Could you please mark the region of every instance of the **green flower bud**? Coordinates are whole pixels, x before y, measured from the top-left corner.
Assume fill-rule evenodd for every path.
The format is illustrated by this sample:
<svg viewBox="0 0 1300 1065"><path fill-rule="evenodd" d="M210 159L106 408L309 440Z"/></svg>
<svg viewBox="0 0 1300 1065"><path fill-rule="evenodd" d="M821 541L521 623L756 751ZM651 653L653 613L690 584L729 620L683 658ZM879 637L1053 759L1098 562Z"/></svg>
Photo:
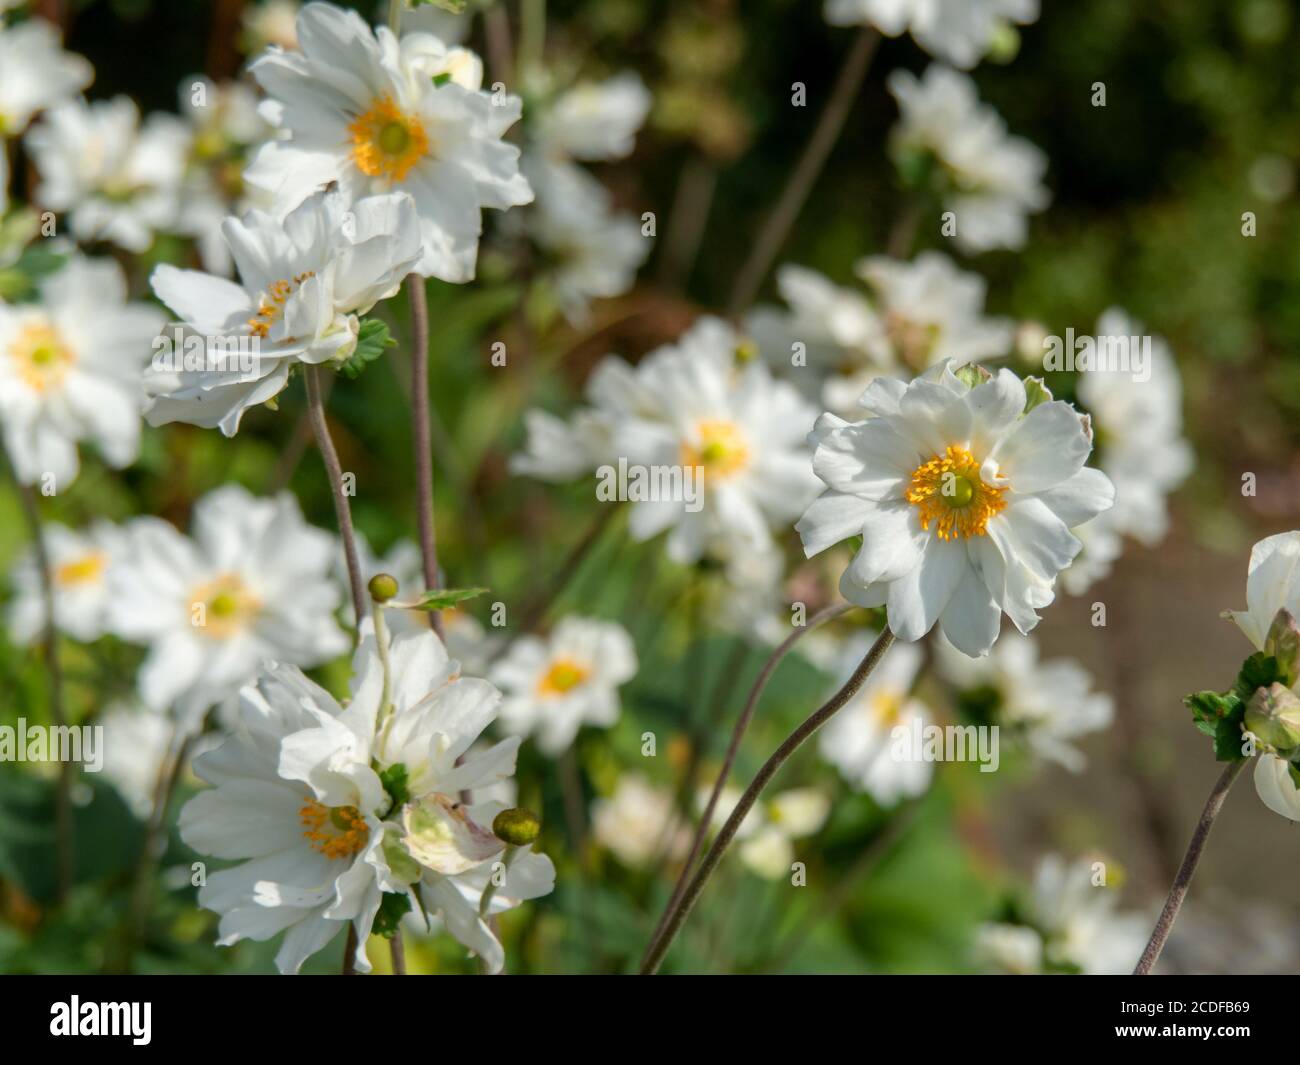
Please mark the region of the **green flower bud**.
<svg viewBox="0 0 1300 1065"><path fill-rule="evenodd" d="M1002 21L996 26L989 42L988 53L988 58L991 62L999 64L1007 64L1014 60L1020 49L1021 39L1019 31L1010 22Z"/></svg>
<svg viewBox="0 0 1300 1065"><path fill-rule="evenodd" d="M1282 608L1276 614L1267 633L1263 651L1276 659L1281 680L1288 685L1293 685L1300 677L1300 630L1294 617L1286 608Z"/></svg>
<svg viewBox="0 0 1300 1065"><path fill-rule="evenodd" d="M381 573L371 578L367 586L372 599L377 603L384 603L397 596L399 588L397 580L389 574Z"/></svg>
<svg viewBox="0 0 1300 1065"><path fill-rule="evenodd" d="M539 837L541 825L539 818L529 810L518 808L513 808L500 812L493 821L492 828L494 834L509 845L517 847L527 847Z"/></svg>
<svg viewBox="0 0 1300 1065"><path fill-rule="evenodd" d="M1244 726L1264 744L1278 752L1289 752L1300 745L1300 697L1280 683L1275 683L1266 688L1258 688L1249 702L1244 717Z"/></svg>

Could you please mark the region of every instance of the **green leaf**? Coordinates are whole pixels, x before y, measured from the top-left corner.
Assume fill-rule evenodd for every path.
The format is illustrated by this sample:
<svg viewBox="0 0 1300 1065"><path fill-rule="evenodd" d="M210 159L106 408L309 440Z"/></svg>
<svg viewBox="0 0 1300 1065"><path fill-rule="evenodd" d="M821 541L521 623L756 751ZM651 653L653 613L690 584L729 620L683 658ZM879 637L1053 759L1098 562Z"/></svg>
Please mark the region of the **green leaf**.
<svg viewBox="0 0 1300 1065"><path fill-rule="evenodd" d="M351 379L356 379L369 363L379 358L387 348L396 346L396 342L389 334L387 323L379 319L365 318L360 321L357 343L350 357L340 365L339 371Z"/></svg>
<svg viewBox="0 0 1300 1065"><path fill-rule="evenodd" d="M410 797L408 775L408 770L404 763L398 763L388 767L379 774L380 781L391 800L393 808L400 806L407 802Z"/></svg>
<svg viewBox="0 0 1300 1065"><path fill-rule="evenodd" d="M411 0L411 7L416 8L423 6L432 6L437 7L454 14L460 14L465 10L466 4L466 0Z"/></svg>
<svg viewBox="0 0 1300 1065"><path fill-rule="evenodd" d="M389 892L384 892L372 926L372 933L391 939L397 932L401 918L412 909L409 895Z"/></svg>
<svg viewBox="0 0 1300 1065"><path fill-rule="evenodd" d="M441 589L427 592L412 608L426 610L440 610L445 609L488 592L489 588L481 587L465 589Z"/></svg>
<svg viewBox="0 0 1300 1065"><path fill-rule="evenodd" d="M451 81L452 76L449 72L445 72L433 76L432 80L434 87L440 87L446 85Z"/></svg>
<svg viewBox="0 0 1300 1065"><path fill-rule="evenodd" d="M1192 712L1194 721L1199 731L1213 738L1216 759L1223 761L1234 761L1244 757L1242 750L1242 723L1246 709L1246 703L1235 690L1224 693L1204 691L1188 695L1184 701Z"/></svg>
<svg viewBox="0 0 1300 1065"><path fill-rule="evenodd" d="M1259 687L1268 687L1274 683L1282 682L1284 678L1276 658L1263 652L1257 652L1244 661L1240 670L1233 689L1243 702L1249 701Z"/></svg>

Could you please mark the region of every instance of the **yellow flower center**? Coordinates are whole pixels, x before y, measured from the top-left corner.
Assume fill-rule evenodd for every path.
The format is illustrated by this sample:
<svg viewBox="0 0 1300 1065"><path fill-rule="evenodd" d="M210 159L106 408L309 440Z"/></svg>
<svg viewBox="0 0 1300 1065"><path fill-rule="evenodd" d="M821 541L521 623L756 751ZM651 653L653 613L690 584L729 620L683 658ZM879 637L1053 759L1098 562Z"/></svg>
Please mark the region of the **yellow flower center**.
<svg viewBox="0 0 1300 1065"><path fill-rule="evenodd" d="M420 160L429 154L429 138L418 119L403 112L387 94L373 101L370 108L351 123L348 128L353 143L352 156L355 166L368 176L386 178L396 182L403 181Z"/></svg>
<svg viewBox="0 0 1300 1065"><path fill-rule="evenodd" d="M583 664L568 658L562 658L555 661L538 685L538 694L544 697L556 697L567 693L584 682L591 674L591 669Z"/></svg>
<svg viewBox="0 0 1300 1065"><path fill-rule="evenodd" d="M887 691L876 694L870 704L869 709L876 722L883 727L891 727L897 724L901 718L904 699L901 693L893 691Z"/></svg>
<svg viewBox="0 0 1300 1065"><path fill-rule="evenodd" d="M62 564L57 567L54 574L56 584L69 585L99 581L106 567L106 556L101 552L92 552L81 557Z"/></svg>
<svg viewBox="0 0 1300 1065"><path fill-rule="evenodd" d="M1007 488L991 486L983 482L980 476L980 465L966 448L950 445L943 456L937 456L920 466L914 471L904 497L918 509L922 528L928 530L933 522L940 539L947 540L959 537L967 539L975 535L986 535L989 520L1007 507L1003 497Z"/></svg>
<svg viewBox="0 0 1300 1065"><path fill-rule="evenodd" d="M331 859L351 857L364 848L368 841L369 830L361 813L354 806L327 807L314 798L306 801L299 811L300 821L304 827L303 836L308 839L313 849Z"/></svg>
<svg viewBox="0 0 1300 1065"><path fill-rule="evenodd" d="M743 470L749 463L750 453L748 445L741 431L734 423L724 420L711 419L702 421L697 425L698 444L687 443L682 446L681 455L683 465L702 467L712 476L729 477Z"/></svg>
<svg viewBox="0 0 1300 1065"><path fill-rule="evenodd" d="M228 573L196 589L191 597L192 607L202 609L195 612L194 623L211 637L221 639L227 638L247 626L260 609L260 601L246 587L238 576Z"/></svg>
<svg viewBox="0 0 1300 1065"><path fill-rule="evenodd" d="M282 279L271 283L259 300L259 310L247 323L251 335L266 338L272 325L282 314L287 300L302 283L315 276L315 271L307 271L294 276L292 279Z"/></svg>
<svg viewBox="0 0 1300 1065"><path fill-rule="evenodd" d="M59 387L76 358L53 325L43 322L35 322L22 327L11 347L11 354L16 364L19 375L34 391L43 392Z"/></svg>

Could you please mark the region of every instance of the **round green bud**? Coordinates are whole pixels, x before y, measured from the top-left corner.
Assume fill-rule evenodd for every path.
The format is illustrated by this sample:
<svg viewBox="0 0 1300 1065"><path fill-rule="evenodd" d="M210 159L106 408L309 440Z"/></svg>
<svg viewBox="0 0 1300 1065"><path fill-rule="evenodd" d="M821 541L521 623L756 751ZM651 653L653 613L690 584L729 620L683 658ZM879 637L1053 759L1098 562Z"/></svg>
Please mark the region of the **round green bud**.
<svg viewBox="0 0 1300 1065"><path fill-rule="evenodd" d="M389 574L381 573L371 578L367 587L372 599L377 603L383 603L389 601L397 595L399 588L397 580Z"/></svg>
<svg viewBox="0 0 1300 1065"><path fill-rule="evenodd" d="M541 825L539 818L531 811L521 808L511 808L503 811L497 815L492 824L493 833L500 839L512 846L523 847L530 845L539 837Z"/></svg>

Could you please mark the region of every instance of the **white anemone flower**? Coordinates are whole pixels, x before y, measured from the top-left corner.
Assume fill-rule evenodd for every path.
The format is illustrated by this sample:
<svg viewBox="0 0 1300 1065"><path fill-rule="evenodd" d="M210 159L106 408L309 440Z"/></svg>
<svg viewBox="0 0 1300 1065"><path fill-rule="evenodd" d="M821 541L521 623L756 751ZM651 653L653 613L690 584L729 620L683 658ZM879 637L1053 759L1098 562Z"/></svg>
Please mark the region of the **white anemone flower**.
<svg viewBox="0 0 1300 1065"><path fill-rule="evenodd" d="M98 521L83 531L75 531L55 522L42 526L54 595L54 622L58 630L81 642L92 642L106 633L110 600L108 571L120 553L122 531L108 522ZM11 636L17 644L29 644L40 634L47 622L42 578L33 549L28 549L15 564L10 576L14 594L8 609L8 622Z"/></svg>
<svg viewBox="0 0 1300 1065"><path fill-rule="evenodd" d="M887 36L896 37L909 31L917 43L929 53L962 68L971 68L992 49L1000 32L1011 23L1028 24L1035 22L1039 14L1039 0L826 0L825 17L831 25L871 25Z"/></svg>
<svg viewBox="0 0 1300 1065"><path fill-rule="evenodd" d="M614 854L623 865L635 869L644 867L659 856L674 860L684 858L690 843L690 829L675 809L671 793L653 784L641 773L624 773L619 778L612 796L597 798L592 805L591 818L594 840Z"/></svg>
<svg viewBox="0 0 1300 1065"><path fill-rule="evenodd" d="M795 857L795 841L812 835L819 831L830 813L831 800L823 790L813 787L786 790L756 804L742 820L735 836L738 856L745 866L763 879L776 880L790 875ZM730 816L742 795L738 788L723 788L714 810L712 830L718 831ZM696 798L701 815L708 802L709 790L704 790Z"/></svg>
<svg viewBox="0 0 1300 1065"><path fill-rule="evenodd" d="M121 268L110 259L93 260L74 255L64 266L41 282L38 301L25 304L0 304L0 409L5 445L20 481L30 484L52 477L51 489L63 491L79 472L78 442L92 442L110 465L120 468L132 463L138 454L145 397L139 379L164 318L153 306L127 301L127 284Z"/></svg>
<svg viewBox="0 0 1300 1065"><path fill-rule="evenodd" d="M919 725L923 730L932 720L928 707L911 693L924 656L919 646L903 644L892 647L859 691L821 730L818 741L821 757L836 767L852 787L868 794L883 806L892 806L900 800L921 795L929 788L934 766L909 749L909 757L902 757L892 739L894 728L913 730ZM846 642L838 664L837 679L841 685L854 672L870 644L865 636Z"/></svg>
<svg viewBox="0 0 1300 1065"><path fill-rule="evenodd" d="M138 108L131 99L121 96L103 102L69 101L50 110L26 135L25 142L41 178L35 200L55 212L69 212L69 231L81 242L104 240L136 254L148 250L157 232L175 229L189 135L184 123L173 115L151 114L142 125Z"/></svg>
<svg viewBox="0 0 1300 1065"><path fill-rule="evenodd" d="M935 63L918 79L908 71L896 70L888 77L888 87L900 106L900 122L891 135L896 152L932 154L948 182L942 196L944 210L954 212L957 226L952 240L966 253L976 253L998 248L1022 248L1027 235L1027 216L1045 208L1051 196L1042 181L1047 168L1047 156L1028 141L1008 134L1002 118L989 106L980 103L972 78Z"/></svg>
<svg viewBox="0 0 1300 1065"><path fill-rule="evenodd" d="M269 46L274 46L289 50L297 48L296 22L301 6L298 0L262 0L245 8L241 16L245 53L254 54Z"/></svg>
<svg viewBox="0 0 1300 1065"><path fill-rule="evenodd" d="M549 158L589 161L606 161L624 158L632 153L636 134L646 119L652 103L651 95L638 75L632 72L623 72L603 82L582 82L563 92L550 103L539 120L538 138L540 150Z"/></svg>
<svg viewBox="0 0 1300 1065"><path fill-rule="evenodd" d="M603 465L607 483L620 465L647 471L680 471L682 490L633 494L629 479L628 496L633 501L629 527L635 540L647 540L670 529L666 549L673 560L689 564L705 556L726 560L736 551L771 549L773 528L784 529L817 491L810 473L804 436L813 421L813 410L790 384L774 380L766 366L753 357L752 347L719 319L703 318L675 343L656 350L633 368L617 361L600 366L587 391L599 406L578 416L578 440L564 442L565 449L588 450L591 467ZM528 446L543 467L548 461L532 440ZM695 490L686 490L689 476Z"/></svg>
<svg viewBox="0 0 1300 1065"><path fill-rule="evenodd" d="M375 196L352 202L336 189L315 192L283 219L253 210L242 220L228 218L222 228L238 269L240 282L164 264L156 268L150 280L155 293L178 316L186 331L198 342L200 359L172 349L169 360L156 361L145 382L153 401L146 415L152 426L179 420L235 435L245 411L276 396L286 387L294 365L339 364L356 350L361 316L379 301L394 294L421 254L414 202L405 194Z"/></svg>
<svg viewBox="0 0 1300 1065"><path fill-rule="evenodd" d="M306 524L292 495L257 499L239 486L227 485L207 495L196 504L189 538L161 519L141 516L127 525L120 562L110 570L110 630L126 639L150 646L138 678L141 697L152 710L174 707L183 718L198 714L227 698L256 675L265 659L311 668L345 653L349 640L334 618L342 594L330 575L335 542L329 534Z"/></svg>
<svg viewBox="0 0 1300 1065"><path fill-rule="evenodd" d="M1146 942L1151 921L1143 914L1117 912L1118 889L1096 881L1095 860L1085 858L1068 863L1056 855L1048 855L1038 865L1022 924L983 925L979 935L985 962L998 971L1012 973L1066 972L1087 975L1114 975L1132 972Z"/></svg>
<svg viewBox="0 0 1300 1065"><path fill-rule="evenodd" d="M751 328L764 353L778 365L790 365L800 343L808 371L800 369L788 375L797 380L813 378L825 409L849 418L864 390L877 375L908 377L946 359L961 363L1005 356L1012 345L1013 327L1009 320L984 316L986 284L980 276L960 270L947 255L929 250L908 263L881 255L860 260L855 270L868 287L869 295L835 285L815 271L788 265L778 270L778 288L790 309L787 314L760 307L750 318Z"/></svg>
<svg viewBox="0 0 1300 1065"><path fill-rule="evenodd" d="M1037 642L1031 637L1009 632L1001 638L987 657L971 659L940 638L935 645L938 664L946 679L958 689L959 695L971 700L981 718L973 724L997 726L1023 741L1033 753L1077 773L1087 764L1084 756L1070 741L1110 726L1115 708L1110 695L1092 691L1092 677L1079 661L1065 658L1040 661Z"/></svg>
<svg viewBox="0 0 1300 1065"><path fill-rule="evenodd" d="M1117 532L1131 535L1149 547L1164 538L1168 525L1166 498L1192 470L1193 452L1182 431L1181 378L1168 344L1162 337L1144 335L1143 326L1118 309L1110 308L1099 318L1095 340L1098 353L1128 351L1132 368L1094 368L1081 372L1077 392L1080 402L1088 411L1101 441L1098 465L1116 485L1116 502L1108 520ZM1141 350L1149 351L1149 359L1139 373L1133 361Z"/></svg>
<svg viewBox="0 0 1300 1065"><path fill-rule="evenodd" d="M12 26L0 25L0 139L20 135L36 113L69 100L88 86L94 78L93 66L82 56L62 50L60 30L44 18L34 17Z"/></svg>
<svg viewBox="0 0 1300 1065"><path fill-rule="evenodd" d="M242 690L239 729L221 748L195 761L195 773L216 787L191 799L180 816L181 837L198 852L243 863L210 875L199 903L221 914L221 945L247 938L262 940L287 931L276 962L282 972L296 972L307 957L326 946L350 921L357 932L356 968L368 972L365 944L385 893L408 896L421 911L440 914L447 929L497 972L504 962L501 946L478 912L482 893L505 846L486 829L503 803L460 804L461 791L495 785L513 775L517 739L466 755L494 715L499 694L485 681L464 679L431 630L385 636L387 649L382 657L369 618L354 659L351 692L346 708L293 667L272 665L257 683ZM548 858L528 851L516 856L488 916L552 889L555 871Z"/></svg>
<svg viewBox="0 0 1300 1065"><path fill-rule="evenodd" d="M358 14L321 2L304 6L297 20L298 53L272 48L249 68L269 97L261 111L280 134L261 148L244 176L249 183L274 195L277 211L289 211L325 182L336 182L349 199L402 190L415 199L423 255L415 268L420 274L458 283L474 278L483 207L503 210L531 202L533 193L518 167L519 150L501 139L522 114L519 97L482 91L482 61L463 48L450 48L431 34L413 33L398 39L384 26L374 32Z"/></svg>
<svg viewBox="0 0 1300 1065"><path fill-rule="evenodd" d="M539 749L548 757L557 757L572 744L582 724L606 728L616 723L620 711L618 688L634 677L638 667L634 645L626 630L615 622L572 616L563 618L548 637L520 636L491 671L491 679L506 693L501 712L501 728L508 734L526 737L536 734Z"/></svg>
<svg viewBox="0 0 1300 1065"><path fill-rule="evenodd" d="M1279 610L1286 609L1293 617L1300 618L1300 531L1290 531L1265 538L1253 545L1248 566L1247 591L1247 609L1243 611L1226 611L1223 616L1233 621L1257 650L1263 650L1268 632Z"/></svg>
<svg viewBox="0 0 1300 1065"><path fill-rule="evenodd" d="M1027 412L1026 384L1006 368L970 387L978 375L964 370L962 381L947 362L909 384L877 378L861 399L869 417L856 424L825 414L810 439L815 445L814 468L828 488L796 525L809 556L860 533L864 542L839 582L842 595L865 608L887 605L889 626L900 640L917 640L938 623L947 639L972 658L987 653L997 638L1004 611L1023 634L1039 622L1037 610L1053 602L1055 576L1074 559L1081 546L1069 530L1111 506L1115 491L1103 472L1083 466L1093 446L1089 422L1066 402L1042 401Z"/></svg>

